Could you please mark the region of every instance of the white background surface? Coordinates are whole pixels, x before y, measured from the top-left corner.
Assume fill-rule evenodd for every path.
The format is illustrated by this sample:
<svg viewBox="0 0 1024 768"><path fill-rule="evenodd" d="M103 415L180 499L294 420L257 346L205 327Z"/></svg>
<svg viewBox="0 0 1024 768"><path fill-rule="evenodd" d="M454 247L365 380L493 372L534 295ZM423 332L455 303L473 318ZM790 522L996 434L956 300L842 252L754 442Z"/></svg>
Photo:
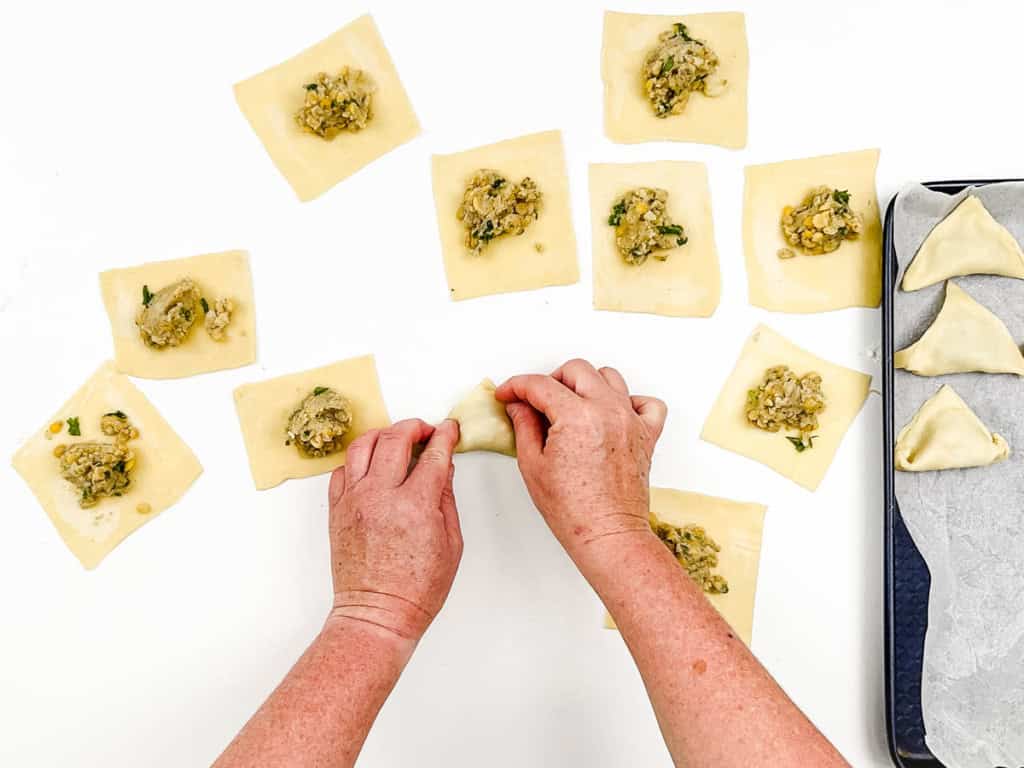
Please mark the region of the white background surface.
<svg viewBox="0 0 1024 768"><path fill-rule="evenodd" d="M238 384L367 352L376 353L391 417L439 418L480 377L548 370L575 354L619 367L635 390L667 399L672 412L652 469L654 483L768 503L753 647L766 666L855 766L886 766L882 702L880 401L872 394L819 491L812 495L760 466L697 440L700 427L748 332L762 320L820 355L878 375L879 313L860 309L815 316L774 315L748 307L740 244L743 164L881 145L880 201L911 179L1020 175L1018 83L1021 11L1012 3L866 3L618 3L617 9L659 13L746 9L751 58L749 146L740 152L684 144L613 145L601 135L600 3L520 2L497 11L482 3L182 3L22 3L0 26L0 334L3 340L3 452L9 456L112 351L95 275L104 268L233 248L251 252L258 310L259 364L181 381L137 383L202 459L206 471L182 502L123 543L94 573L83 572L12 468L1 468L0 601L0 766L190 766L210 763L314 637L329 604L325 476L254 492L229 392ZM459 457L456 484L467 549L453 593L380 716L361 758L365 766L669 766L638 675L618 635L601 629L602 608L534 512L512 461L494 455ZM235 106L230 85L317 41L367 9L373 13L424 125L425 133L311 203L299 205ZM429 156L548 128L565 131L582 277L577 286L456 303L447 302L430 189ZM721 306L711 321L592 312L586 162L697 159L708 163L724 286Z"/></svg>

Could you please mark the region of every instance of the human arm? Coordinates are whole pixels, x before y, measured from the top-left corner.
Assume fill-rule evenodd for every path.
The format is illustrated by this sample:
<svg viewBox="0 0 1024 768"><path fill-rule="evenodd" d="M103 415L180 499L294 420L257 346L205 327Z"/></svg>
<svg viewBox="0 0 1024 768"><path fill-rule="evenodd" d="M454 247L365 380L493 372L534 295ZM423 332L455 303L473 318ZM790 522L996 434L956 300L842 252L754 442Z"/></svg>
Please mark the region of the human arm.
<svg viewBox="0 0 1024 768"><path fill-rule="evenodd" d="M598 370L585 361L573 360L548 376L517 376L497 388L496 397L506 404L516 432L518 461L531 497L560 543L608 608L637 664L674 763L692 768L725 768L754 765L793 766L846 766L844 759L796 707L715 610L648 526L650 462L667 413L664 404L653 398L631 396L621 375L611 367Z"/></svg>
<svg viewBox="0 0 1024 768"><path fill-rule="evenodd" d="M461 557L462 539L452 488L453 472L452 454L458 439L458 424L447 420L436 429L416 419L362 435L349 446L345 466L333 472L329 488L331 549L334 603L321 631L290 672L215 763L215 768L237 768L270 765L288 768L353 766L372 724L422 636L445 601ZM427 443L414 468L409 469L414 445Z"/></svg>

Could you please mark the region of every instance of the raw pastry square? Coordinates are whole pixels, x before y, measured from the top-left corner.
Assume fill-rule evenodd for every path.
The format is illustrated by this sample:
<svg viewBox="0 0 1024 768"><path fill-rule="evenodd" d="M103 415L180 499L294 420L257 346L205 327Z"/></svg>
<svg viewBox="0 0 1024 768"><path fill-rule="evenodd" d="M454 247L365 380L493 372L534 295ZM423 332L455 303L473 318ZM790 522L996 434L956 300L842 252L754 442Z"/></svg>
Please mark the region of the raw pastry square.
<svg viewBox="0 0 1024 768"><path fill-rule="evenodd" d="M748 647L751 642L755 600L760 558L763 525L766 508L762 504L741 502L680 490L651 487L651 510L661 521L681 527L690 524L700 525L706 529L708 535L720 545L719 566L713 572L724 576L730 586L727 594L704 594ZM606 627L616 628L610 616L606 615Z"/></svg>
<svg viewBox="0 0 1024 768"><path fill-rule="evenodd" d="M12 465L29 486L67 546L87 570L94 568L127 536L171 506L180 498L203 471L197 458L143 394L108 361L103 364L67 402L30 437L14 456ZM127 443L137 458L131 484L121 497L105 497L89 509L80 508L78 491L60 476L58 459L52 454L56 445L87 441L112 442L100 430L99 424L102 414L122 410L139 432L139 437ZM81 437L69 436L66 419L78 417ZM63 425L62 431L54 436L48 430L49 424L60 421ZM149 504L151 510L143 515L137 511L139 503Z"/></svg>
<svg viewBox="0 0 1024 768"><path fill-rule="evenodd" d="M236 100L275 164L302 201L312 200L371 162L420 134L420 124L371 15L363 15L327 38L286 61L233 86ZM301 129L293 118L305 100L303 86L321 72L335 74L347 65L368 72L375 84L371 121L362 131L345 132L330 141Z"/></svg>
<svg viewBox="0 0 1024 768"><path fill-rule="evenodd" d="M707 171L703 163L662 161L636 164L591 164L590 169L590 187L594 269L593 301L595 309L651 313L672 316L711 316L718 306L720 294L720 274L714 235ZM652 257L639 266L627 264L616 248L614 230L607 222L613 202L631 189L644 186L668 190L667 210L672 221L683 226L688 243L668 252L667 260L661 261Z"/></svg>
<svg viewBox="0 0 1024 768"><path fill-rule="evenodd" d="M256 356L255 314L252 282L247 253L243 251L229 251L174 260L147 263L134 267L110 270L100 274L101 293L111 326L116 367L121 372L142 378L159 379L186 377L202 373L240 367L255 362ZM220 298L230 298L234 304L231 322L227 329L227 339L215 342L205 330L201 319L197 321L186 341L177 347L154 349L146 346L134 321L142 304L143 286L147 286L153 293L185 277L191 277L210 304Z"/></svg>
<svg viewBox="0 0 1024 768"><path fill-rule="evenodd" d="M796 313L814 313L850 307L878 307L881 296L881 230L875 180L879 149L867 150L746 167L744 201L744 247L748 278L748 294L750 304L774 311ZM795 206L815 187L822 185L850 191L851 207L864 217L864 228L857 240L845 240L835 252L811 256L797 250L794 258L780 259L777 252L788 245L784 239L780 221L782 209L787 205Z"/></svg>
<svg viewBox="0 0 1024 768"><path fill-rule="evenodd" d="M743 148L747 141L747 105L748 53L744 14L732 12L678 16L630 14L605 12L601 69L604 86L604 112L605 132L610 140L621 143L633 143L649 141L679 141L718 145L730 148ZM692 37L706 42L720 59L718 73L729 82L721 95L711 98L699 93L692 94L682 114L658 118L644 93L641 72L645 58L658 43L658 36L677 22L685 23Z"/></svg>
<svg viewBox="0 0 1024 768"><path fill-rule="evenodd" d="M432 159L433 188L443 256L451 300L459 300L500 293L528 290L578 282L579 276L565 159L560 131L548 131L508 140L450 155L434 155ZM531 223L522 235L507 235L494 239L480 255L473 255L465 246L465 229L456 216L468 179L479 169L495 169L517 182L527 175L534 180L543 195L541 211L537 220Z"/></svg>
<svg viewBox="0 0 1024 768"><path fill-rule="evenodd" d="M369 430L388 426L390 421L381 392L374 359L371 354L338 362L326 366L240 386L234 390L234 399L255 486L259 490L271 488L288 479L304 478L332 471L345 463L346 450L322 457L304 457L295 446L286 444L285 430L289 418L305 397L316 387L329 387L346 397L352 403L353 417L351 429L344 437L345 449L355 439Z"/></svg>
<svg viewBox="0 0 1024 768"><path fill-rule="evenodd" d="M704 425L701 436L704 440L759 462L812 491L817 488L828 469L843 437L867 398L871 380L869 375L828 362L798 347L768 327L760 324L747 340L736 366L725 383ZM812 448L799 452L785 438L786 432L767 432L748 422L745 411L747 392L761 384L767 369L779 365L788 365L798 377L815 371L823 377L822 387L826 400L826 407L821 413Z"/></svg>

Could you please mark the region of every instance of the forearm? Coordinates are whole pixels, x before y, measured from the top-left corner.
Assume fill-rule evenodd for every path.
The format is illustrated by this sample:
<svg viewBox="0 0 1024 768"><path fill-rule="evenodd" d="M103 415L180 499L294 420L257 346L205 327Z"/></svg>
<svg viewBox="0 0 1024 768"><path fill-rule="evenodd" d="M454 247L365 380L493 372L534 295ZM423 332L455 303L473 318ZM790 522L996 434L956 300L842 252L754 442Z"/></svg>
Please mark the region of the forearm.
<svg viewBox="0 0 1024 768"><path fill-rule="evenodd" d="M412 653L414 643L385 629L348 618L329 618L320 633L282 682L215 763L215 768L236 768L271 765L283 768L316 767L343 768L354 764L372 724Z"/></svg>
<svg viewBox="0 0 1024 768"><path fill-rule="evenodd" d="M578 564L612 615L642 675L668 747L676 764L693 768L761 765L786 766L846 766L841 756L796 707L692 582L660 541L652 535L628 533L594 542Z"/></svg>

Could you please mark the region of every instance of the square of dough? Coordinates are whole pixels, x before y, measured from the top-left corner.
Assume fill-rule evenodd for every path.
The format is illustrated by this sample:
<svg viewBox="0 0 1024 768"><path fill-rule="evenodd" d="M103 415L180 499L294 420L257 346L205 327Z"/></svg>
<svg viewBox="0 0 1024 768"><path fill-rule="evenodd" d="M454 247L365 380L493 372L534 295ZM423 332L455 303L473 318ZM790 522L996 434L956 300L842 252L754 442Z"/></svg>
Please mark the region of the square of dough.
<svg viewBox="0 0 1024 768"><path fill-rule="evenodd" d="M720 294L720 274L714 235L707 171L703 163L662 161L636 164L590 164L590 187L593 242L593 301L595 309L651 313L672 316L711 316L718 306ZM622 257L615 246L615 229L607 223L614 201L635 187L656 187L668 190L667 211L673 223L683 226L688 243L668 252L668 260L661 261L652 257L639 266L630 265Z"/></svg>
<svg viewBox="0 0 1024 768"><path fill-rule="evenodd" d="M135 267L109 270L100 274L101 293L111 326L116 367L121 372L142 378L159 379L184 377L248 365L256 360L255 310L248 256L244 251L228 251L173 260L146 263ZM191 277L211 306L215 299L230 298L234 304L226 339L215 342L204 329L202 317L197 320L188 337L180 346L155 349L146 346L134 321L142 303L143 285L154 293L185 277Z"/></svg>
<svg viewBox="0 0 1024 768"><path fill-rule="evenodd" d="M508 140L449 155L433 155L432 160L433 189L444 262L451 300L459 300L500 293L528 290L578 282L579 275L563 144L560 131L548 131ZM539 217L520 235L506 235L492 240L480 255L472 255L465 245L465 227L456 217L468 180L479 169L495 169L517 183L527 175L535 181L543 196ZM540 253L534 246L538 244L543 247Z"/></svg>
<svg viewBox="0 0 1024 768"><path fill-rule="evenodd" d="M171 506L180 498L203 471L198 459L142 393L108 361L104 363L66 403L31 436L13 457L13 466L29 486L67 546L87 570L94 568L127 536ZM86 509L80 508L78 490L60 476L58 459L52 454L56 445L87 441L112 442L100 430L99 424L102 414L121 410L139 431L139 437L127 444L137 457L131 484L121 497L103 497L96 506ZM81 437L69 436L66 420L73 417L79 418ZM63 426L61 433L53 435L48 431L49 424L60 421ZM136 509L140 503L150 504L151 511L142 515Z"/></svg>
<svg viewBox="0 0 1024 768"><path fill-rule="evenodd" d="M303 478L330 472L344 464L347 446L355 439L369 430L391 425L381 392L374 359L371 354L334 363L326 366L240 386L234 390L234 399L255 486L259 490L271 488L288 479ZM346 397L352 405L353 413L351 428L343 440L345 449L324 457L304 457L295 446L286 444L285 432L288 420L303 400L315 387L329 387Z"/></svg>
<svg viewBox="0 0 1024 768"><path fill-rule="evenodd" d="M751 642L754 611L764 519L766 508L762 504L742 502L680 490L651 487L650 492L651 511L663 522L680 527L690 524L701 525L722 549L718 554L719 566L712 571L728 580L729 590L726 594L704 594L748 647ZM606 613L606 627L615 628L614 620Z"/></svg>
<svg viewBox="0 0 1024 768"><path fill-rule="evenodd" d="M743 239L748 279L748 295L750 304L774 311L796 313L814 313L850 307L878 307L881 296L881 228L875 180L879 149L867 150L745 167ZM845 240L835 252L811 256L797 250L794 258L780 259L777 254L781 248L789 247L783 236L780 219L783 207L798 205L809 191L820 185L850 191L851 207L863 216L864 227L857 240Z"/></svg>
<svg viewBox="0 0 1024 768"><path fill-rule="evenodd" d="M701 436L704 440L760 462L811 491L817 488L828 469L843 437L867 398L871 381L869 375L828 362L798 347L768 327L759 324L746 342L736 365L726 382L704 425ZM788 365L798 377L810 372L818 372L822 377L822 387L827 405L821 413L812 448L799 452L785 439L786 431L772 433L758 428L747 420L745 410L747 392L762 383L767 369L779 365Z"/></svg>
<svg viewBox="0 0 1024 768"><path fill-rule="evenodd" d="M607 11L604 17L601 71L604 84L604 122L606 136L614 142L679 141L717 145L729 148L743 148L747 141L747 86L749 61L744 14L733 12L686 15L645 15ZM712 98L694 92L681 114L658 119L644 92L641 72L645 58L658 44L658 36L677 22L685 23L692 37L706 42L720 59L718 73L729 82L722 94Z"/></svg>
<svg viewBox="0 0 1024 768"><path fill-rule="evenodd" d="M374 160L420 134L418 119L372 17L363 15L327 38L280 64L235 85L234 91L237 102L275 164L302 202L312 200ZM357 132L345 132L328 141L304 130L296 123L295 115L304 103L304 86L320 72L336 74L345 66L361 69L369 74L376 86L372 104L372 118L365 128Z"/></svg>

